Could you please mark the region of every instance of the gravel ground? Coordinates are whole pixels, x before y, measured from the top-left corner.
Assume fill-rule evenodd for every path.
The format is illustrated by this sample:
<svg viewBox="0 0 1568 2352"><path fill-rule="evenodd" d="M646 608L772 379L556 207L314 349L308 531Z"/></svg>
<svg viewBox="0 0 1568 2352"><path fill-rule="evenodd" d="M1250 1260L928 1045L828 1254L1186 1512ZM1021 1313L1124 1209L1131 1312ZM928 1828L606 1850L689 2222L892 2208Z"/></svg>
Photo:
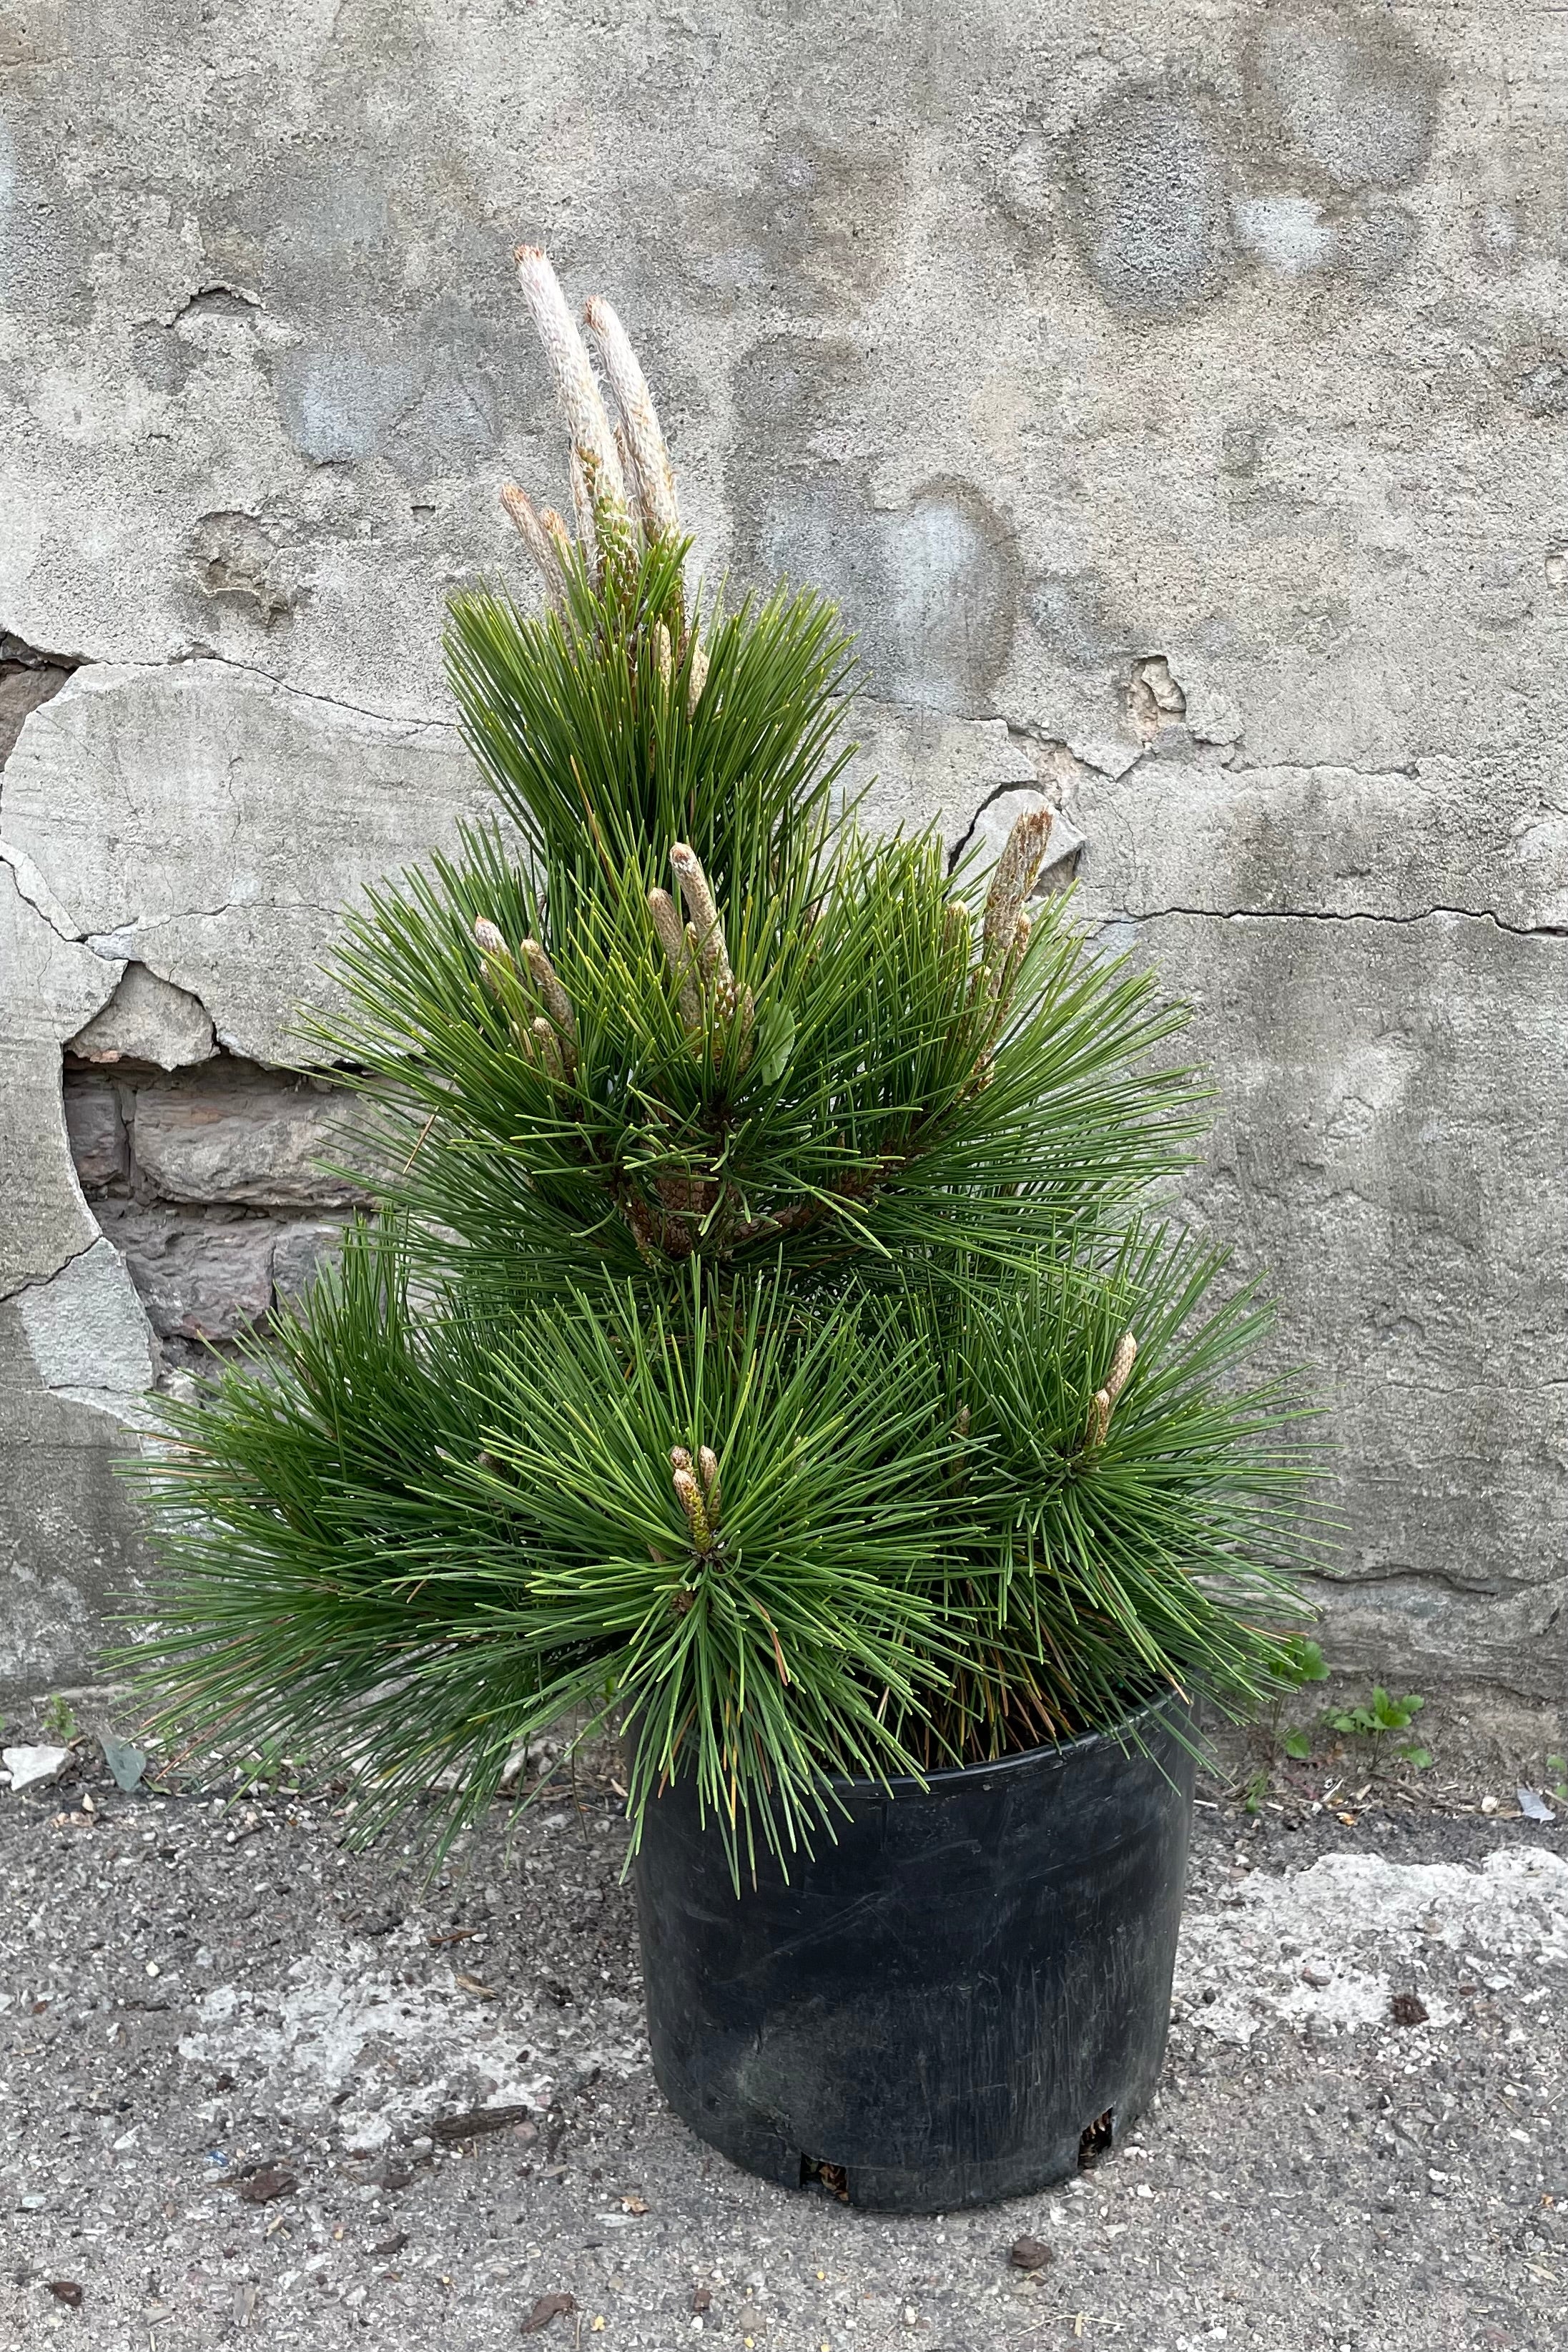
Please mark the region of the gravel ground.
<svg viewBox="0 0 1568 2352"><path fill-rule="evenodd" d="M619 1883L624 1832L608 1769L495 1819L434 1883L407 1852L344 1853L339 1807L282 1789L227 1805L181 1793L118 1792L88 1742L61 1786L0 1801L0 2348L76 2339L116 2352L195 2352L235 2337L263 2347L487 2347L519 2344L531 2314L541 2347L729 2346L740 2352L975 2352L1086 2344L1160 2352L1225 2343L1283 2352L1448 2352L1448 2347L1561 2347L1568 2326L1568 1827L1433 1807L1396 1793L1318 1803L1304 1774L1253 1818L1224 1801L1200 1808L1164 2091L1136 2135L1063 2189L980 2213L909 2221L849 2211L822 2192L779 2193L706 2151L663 2108L646 2064L631 1897ZM460 2122L473 2107L522 2111L478 2134ZM1026 2235L1050 2251L1031 2272L1009 2258Z"/></svg>

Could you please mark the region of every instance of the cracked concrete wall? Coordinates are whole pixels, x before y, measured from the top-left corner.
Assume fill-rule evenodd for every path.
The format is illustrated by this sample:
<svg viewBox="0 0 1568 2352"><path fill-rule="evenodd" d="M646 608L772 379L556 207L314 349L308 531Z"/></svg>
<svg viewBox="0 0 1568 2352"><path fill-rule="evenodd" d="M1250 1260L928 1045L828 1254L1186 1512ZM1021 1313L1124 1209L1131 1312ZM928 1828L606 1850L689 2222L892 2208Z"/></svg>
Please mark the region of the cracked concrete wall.
<svg viewBox="0 0 1568 2352"><path fill-rule="evenodd" d="M494 493L509 474L564 499L559 436L506 259L517 236L548 243L571 288L609 293L643 348L709 567L812 574L842 597L872 672L862 720L874 813L985 838L1032 792L1063 807L1086 910L1188 991L1226 1108L1191 1209L1280 1277L1283 1351L1312 1365L1330 1395L1347 1540L1325 1586L1335 1654L1409 1679L1484 1681L1554 1706L1568 1669L1562 1016L1568 940L1564 210L1568 59L1562 18L1523 1L980 0L959 18L935 5L534 0L285 0L267 15L190 0L0 0L0 632L4 951L0 1364L13 1680L84 1672L103 1591L135 1568L130 1523L104 1467L133 1349L97 1287L108 1261L68 1147L60 1052L105 1015L132 1062L178 991L227 1055L276 1064L340 902L445 833L473 796L439 681L440 605L455 582L518 569Z"/></svg>

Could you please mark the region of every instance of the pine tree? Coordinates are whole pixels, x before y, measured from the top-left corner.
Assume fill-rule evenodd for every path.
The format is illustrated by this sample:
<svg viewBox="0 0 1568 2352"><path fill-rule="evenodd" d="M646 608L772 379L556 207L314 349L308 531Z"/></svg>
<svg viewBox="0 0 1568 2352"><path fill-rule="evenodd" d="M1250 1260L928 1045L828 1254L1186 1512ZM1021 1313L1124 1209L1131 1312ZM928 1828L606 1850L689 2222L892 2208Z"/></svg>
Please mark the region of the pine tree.
<svg viewBox="0 0 1568 2352"><path fill-rule="evenodd" d="M642 370L607 303L584 310L604 389L544 255L521 247L518 272L566 411L576 530L511 486L503 499L545 585L542 611L489 586L454 600L445 650L466 741L496 796L495 819L350 917L336 967L342 1009L309 1033L355 1099L354 1171L379 1204L305 1306L276 1315L256 1364L218 1369L145 1474L169 1576L141 1656L186 1737L358 1759L361 1828L373 1831L430 1795L443 1837L487 1804L517 1745L560 1718L631 1726L632 1823L667 1775L692 1771L739 1869L761 1842L787 1853L831 1808L831 1776L919 1772L1117 1726L1162 1692L1249 1709L1279 1671L1301 1536L1300 1403L1289 1386L1239 1377L1269 1309L1146 1204L1184 1163L1200 1126L1190 1075L1168 1056L1184 1018L1143 970L1096 950L1062 894L1040 895L1051 812L1022 816L989 877L949 875L936 835L869 835L842 790L852 646L821 597L784 587L724 612L694 593L668 456Z"/></svg>

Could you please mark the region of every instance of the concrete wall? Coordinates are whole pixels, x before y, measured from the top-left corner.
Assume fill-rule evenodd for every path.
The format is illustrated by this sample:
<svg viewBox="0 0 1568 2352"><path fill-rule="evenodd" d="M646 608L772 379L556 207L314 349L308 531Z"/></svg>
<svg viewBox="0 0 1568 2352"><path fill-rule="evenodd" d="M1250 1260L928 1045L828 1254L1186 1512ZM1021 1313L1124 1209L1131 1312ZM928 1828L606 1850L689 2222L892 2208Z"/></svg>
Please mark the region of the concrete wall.
<svg viewBox="0 0 1568 2352"><path fill-rule="evenodd" d="M1288 1342L1332 1393L1349 1531L1331 1593L1337 1654L1413 1679L1484 1682L1547 1703L1565 1687L1563 1190L1568 818L1560 739L1568 691L1568 324L1563 318L1568 19L1520 0L1343 6L1206 0L740 1L284 0L268 10L183 0L0 0L1 711L19 731L1 781L0 1368L8 1678L35 1685L86 1672L100 1595L135 1564L108 1456L137 1391L206 1318L240 1316L337 1211L298 1174L310 1104L268 1072L343 898L446 833L474 798L440 686L440 607L454 583L519 565L495 491L507 474L564 499L560 439L507 258L519 235L548 244L572 291L610 294L644 351L709 564L810 574L842 596L874 673L863 726L885 815L940 814L955 840L1043 788L1081 829L1086 905L1153 950L1192 998L1227 1104L1194 1211L1280 1276Z"/></svg>

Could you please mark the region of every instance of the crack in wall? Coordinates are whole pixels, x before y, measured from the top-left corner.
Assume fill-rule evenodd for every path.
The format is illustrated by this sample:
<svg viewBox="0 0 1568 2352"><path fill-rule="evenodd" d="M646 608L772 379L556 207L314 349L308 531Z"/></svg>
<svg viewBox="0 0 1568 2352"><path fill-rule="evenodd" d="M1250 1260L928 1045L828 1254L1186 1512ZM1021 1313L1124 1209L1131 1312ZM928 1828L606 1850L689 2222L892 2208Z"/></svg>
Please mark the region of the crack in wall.
<svg viewBox="0 0 1568 2352"><path fill-rule="evenodd" d="M1409 927L1440 918L1489 924L1508 935L1521 938L1568 939L1568 925L1515 925L1491 909L1471 909L1436 905L1402 914L1356 910L1250 908L1216 908L1175 905L1137 911L1124 910L1101 917L1101 923L1142 923L1173 918L1222 921L1292 921Z"/></svg>
<svg viewBox="0 0 1568 2352"><path fill-rule="evenodd" d="M75 1254L47 1282L26 1286L16 1302L16 1317L37 1391L69 1402L88 1404L121 1421L142 1412L141 1402L158 1378L158 1355L153 1333L124 1260L101 1233L89 1246Z"/></svg>
<svg viewBox="0 0 1568 2352"><path fill-rule="evenodd" d="M0 837L0 863L12 872L18 896L39 915L64 944L85 945L85 934L71 928L72 919L68 911L55 896L34 861L27 854Z"/></svg>
<svg viewBox="0 0 1568 2352"><path fill-rule="evenodd" d="M395 713L359 705L298 684L256 664L204 648L172 656L167 661L127 660L115 662L114 667L155 671L180 668L197 662L235 670L256 677L297 699L318 703L413 734L434 730L458 736L461 731L458 721L440 717L402 712Z"/></svg>
<svg viewBox="0 0 1568 2352"><path fill-rule="evenodd" d="M997 785L978 803L965 831L949 853L946 869L948 879L952 878L968 850L985 814L1000 801L1012 793L1034 791L1046 797L1041 787L1023 780L1011 780Z"/></svg>
<svg viewBox="0 0 1568 2352"><path fill-rule="evenodd" d="M0 775L28 717L58 692L77 669L84 666L85 656L56 653L35 647L10 631L0 629Z"/></svg>
<svg viewBox="0 0 1568 2352"><path fill-rule="evenodd" d="M0 1307L19 1298L26 1292L47 1288L80 1258L84 1256L105 1237L100 1228L77 1248L68 1252L50 1271L24 1276L0 1291Z"/></svg>
<svg viewBox="0 0 1568 2352"><path fill-rule="evenodd" d="M77 941L105 960L136 960L125 942L138 940L143 935L184 921L217 920L238 906L277 905L278 901L231 898L213 908L178 908L156 916L136 915L109 931L76 934ZM327 914L338 912L337 908L323 908L309 901L289 900L287 905Z"/></svg>
<svg viewBox="0 0 1568 2352"><path fill-rule="evenodd" d="M138 915L110 931L89 932L55 892L32 856L5 837L5 769L28 719L81 668L99 666L85 656L58 656L32 646L10 631L0 630L0 863L9 868L20 897L65 944L83 946L106 961L122 961L138 955L140 935L182 921L219 919L244 901L232 897L217 906L175 909L152 919ZM221 667L242 671L299 700L320 704L385 726L401 740L434 730L448 736L459 733L455 721L379 711L297 686L257 665L212 654L159 661L128 661L111 666L152 675L182 667L187 658L199 658ZM332 919L341 912L341 907L290 897L286 905ZM13 677L21 679L14 727L9 726L5 687Z"/></svg>
<svg viewBox="0 0 1568 2352"><path fill-rule="evenodd" d="M1341 1571L1325 1565L1316 1565L1308 1571L1312 1578L1340 1589L1365 1590L1380 1586L1413 1582L1433 1583L1468 1598L1498 1599L1511 1591L1525 1593L1542 1589L1537 1585L1521 1584L1511 1587L1500 1580L1470 1580L1448 1570L1404 1563L1395 1566L1370 1567L1361 1570Z"/></svg>
<svg viewBox="0 0 1568 2352"><path fill-rule="evenodd" d="M462 732L457 720L437 715L379 709L303 686L260 665L203 646L162 659L53 653L32 646L12 632L0 627L0 779L7 759L31 710L52 698L78 669L103 667L153 673L180 669L197 662L248 674L296 699L320 704L410 734L433 730L455 736ZM4 685L11 675L58 673L44 692L19 711L15 730L6 734Z"/></svg>
<svg viewBox="0 0 1568 2352"><path fill-rule="evenodd" d="M1410 781L1422 773L1421 761L1414 756L1395 764L1364 765L1353 759L1282 759L1260 765L1239 763L1242 732L1221 734L1207 731L1189 710L1186 690L1172 675L1168 682L1181 701L1159 708L1158 722L1152 734L1140 725L1138 746L1128 743L1126 761L1113 765L1095 756L1091 741L1082 737L1066 738L1051 733L1037 722L1000 711L970 714L969 724L1002 721L1010 736L1066 758L1077 768L1109 782L1126 782L1145 766L1157 767L1170 761L1170 742L1187 739L1196 751L1216 754L1228 774L1240 781L1279 773L1353 775L1368 782Z"/></svg>
<svg viewBox="0 0 1568 2352"><path fill-rule="evenodd" d="M83 934L70 930L70 913L55 896L33 858L4 839L5 771L30 717L57 695L78 668L88 666L87 656L60 655L37 648L12 631L0 628L0 862L11 870L18 894L65 943L79 945Z"/></svg>
<svg viewBox="0 0 1568 2352"><path fill-rule="evenodd" d="M52 891L32 858L25 852L0 837L0 862L12 871L19 896L44 919L64 944L81 946L106 961L144 961L135 945L144 935L180 922L218 919L237 907L267 906L275 909L308 911L331 919L342 912L341 904L329 905L295 897L284 901L232 898L213 908L175 908L154 916L135 916L108 932L89 932L74 926L74 919Z"/></svg>

